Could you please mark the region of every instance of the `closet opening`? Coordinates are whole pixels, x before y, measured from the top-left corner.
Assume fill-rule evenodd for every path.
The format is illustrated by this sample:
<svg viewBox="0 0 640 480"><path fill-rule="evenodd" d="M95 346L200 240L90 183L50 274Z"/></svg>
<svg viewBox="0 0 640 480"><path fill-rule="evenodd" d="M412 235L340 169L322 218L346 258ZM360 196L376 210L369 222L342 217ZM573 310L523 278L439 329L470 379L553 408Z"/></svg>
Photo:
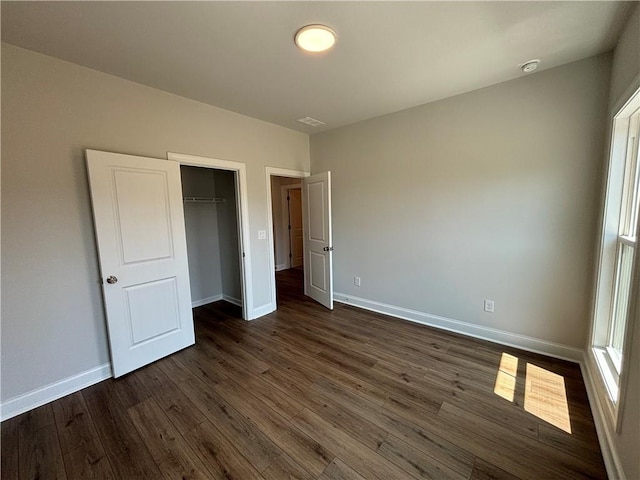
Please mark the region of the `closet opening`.
<svg viewBox="0 0 640 480"><path fill-rule="evenodd" d="M239 213L238 182L236 171L186 165L180 165L181 178L191 296L193 308L222 300L244 308L242 272L243 266Z"/></svg>

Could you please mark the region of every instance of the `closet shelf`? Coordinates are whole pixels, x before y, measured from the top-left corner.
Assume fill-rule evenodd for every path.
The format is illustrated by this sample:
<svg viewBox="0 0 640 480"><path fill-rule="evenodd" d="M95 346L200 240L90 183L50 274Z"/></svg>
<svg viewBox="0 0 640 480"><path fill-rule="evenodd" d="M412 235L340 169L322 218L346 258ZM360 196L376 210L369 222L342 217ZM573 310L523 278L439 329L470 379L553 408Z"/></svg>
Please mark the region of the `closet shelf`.
<svg viewBox="0 0 640 480"><path fill-rule="evenodd" d="M215 197L183 197L183 202L186 203L195 203L199 204L208 203L223 203L227 200L225 198Z"/></svg>

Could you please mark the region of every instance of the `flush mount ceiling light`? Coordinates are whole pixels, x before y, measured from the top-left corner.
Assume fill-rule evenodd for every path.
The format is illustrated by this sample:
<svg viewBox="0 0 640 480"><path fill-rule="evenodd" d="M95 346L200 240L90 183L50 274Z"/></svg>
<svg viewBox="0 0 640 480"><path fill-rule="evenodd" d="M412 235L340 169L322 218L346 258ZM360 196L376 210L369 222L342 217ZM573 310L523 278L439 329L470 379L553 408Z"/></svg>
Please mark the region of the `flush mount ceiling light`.
<svg viewBox="0 0 640 480"><path fill-rule="evenodd" d="M295 33L295 43L302 50L315 53L325 51L329 49L335 44L336 38L336 33L330 28L326 26L318 24L304 26Z"/></svg>
<svg viewBox="0 0 640 480"><path fill-rule="evenodd" d="M530 73L536 70L540 62L540 59L534 59L523 63L519 65L519 66L524 73Z"/></svg>

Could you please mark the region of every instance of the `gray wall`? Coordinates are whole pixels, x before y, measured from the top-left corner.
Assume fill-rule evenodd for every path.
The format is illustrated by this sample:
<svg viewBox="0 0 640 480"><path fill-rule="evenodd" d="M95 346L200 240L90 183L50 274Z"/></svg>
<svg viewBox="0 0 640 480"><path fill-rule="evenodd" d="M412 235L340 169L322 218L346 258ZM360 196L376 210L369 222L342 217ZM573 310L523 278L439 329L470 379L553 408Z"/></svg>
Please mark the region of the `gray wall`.
<svg viewBox="0 0 640 480"><path fill-rule="evenodd" d="M192 302L199 302L208 298L222 295L222 279L218 222L218 204L210 203L184 203L184 211L191 295ZM183 196L192 197L216 197L214 178L215 170L211 169L186 166L180 166Z"/></svg>
<svg viewBox="0 0 640 480"><path fill-rule="evenodd" d="M2 306L1 372L3 401L96 368L109 361L109 357L84 156L86 148L162 158L170 151L200 155L246 163L253 295L254 308L271 305L268 241L257 239L257 230L270 228L267 223L265 166L309 171L309 144L307 135L177 96L26 50L2 44L2 280Z"/></svg>
<svg viewBox="0 0 640 480"><path fill-rule="evenodd" d="M587 337L605 133L611 56L602 55L455 97L311 136L312 173L332 170L335 292L582 349ZM495 300L495 313L483 313L483 299ZM361 276L362 287L354 287L353 276Z"/></svg>
<svg viewBox="0 0 640 480"><path fill-rule="evenodd" d="M627 346L628 364L629 369L626 387L622 389L624 395L622 399L622 426L619 432L613 434L613 439L625 473L628 480L640 478L640 456L638 455L640 442L640 293L637 293L635 315L631 318L628 328L632 329L631 343ZM613 58L610 95L611 117L616 113L627 96L640 87L640 7L636 6L616 47Z"/></svg>

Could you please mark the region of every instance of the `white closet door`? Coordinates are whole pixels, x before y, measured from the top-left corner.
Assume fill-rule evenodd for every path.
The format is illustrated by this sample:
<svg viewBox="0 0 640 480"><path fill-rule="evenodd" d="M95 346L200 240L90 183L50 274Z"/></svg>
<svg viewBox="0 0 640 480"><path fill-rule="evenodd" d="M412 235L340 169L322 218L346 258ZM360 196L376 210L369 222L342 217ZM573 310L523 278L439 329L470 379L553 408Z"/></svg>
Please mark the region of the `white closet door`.
<svg viewBox="0 0 640 480"><path fill-rule="evenodd" d="M172 161L87 150L87 160L101 273L114 377L118 377L190 345L195 341L190 292L179 164Z"/></svg>

